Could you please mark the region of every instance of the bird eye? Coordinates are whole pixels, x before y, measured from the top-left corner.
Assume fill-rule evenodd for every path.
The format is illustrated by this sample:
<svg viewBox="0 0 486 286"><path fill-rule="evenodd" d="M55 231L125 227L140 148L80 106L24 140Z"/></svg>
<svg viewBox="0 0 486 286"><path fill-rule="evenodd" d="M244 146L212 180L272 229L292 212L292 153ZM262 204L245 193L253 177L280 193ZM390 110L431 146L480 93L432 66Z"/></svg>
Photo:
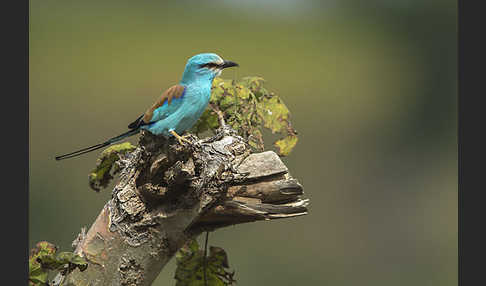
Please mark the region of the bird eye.
<svg viewBox="0 0 486 286"><path fill-rule="evenodd" d="M210 68L219 67L219 65L215 63L211 62L209 63L202 64L201 63L200 68Z"/></svg>

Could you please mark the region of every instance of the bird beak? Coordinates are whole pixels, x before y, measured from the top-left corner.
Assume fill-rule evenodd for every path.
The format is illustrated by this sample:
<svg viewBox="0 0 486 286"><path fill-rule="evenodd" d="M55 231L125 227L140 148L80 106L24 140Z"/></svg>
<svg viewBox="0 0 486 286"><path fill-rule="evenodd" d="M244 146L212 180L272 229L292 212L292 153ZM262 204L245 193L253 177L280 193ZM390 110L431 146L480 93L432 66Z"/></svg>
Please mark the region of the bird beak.
<svg viewBox="0 0 486 286"><path fill-rule="evenodd" d="M224 62L220 67L223 69L236 66L240 66L236 63L231 61L224 61Z"/></svg>

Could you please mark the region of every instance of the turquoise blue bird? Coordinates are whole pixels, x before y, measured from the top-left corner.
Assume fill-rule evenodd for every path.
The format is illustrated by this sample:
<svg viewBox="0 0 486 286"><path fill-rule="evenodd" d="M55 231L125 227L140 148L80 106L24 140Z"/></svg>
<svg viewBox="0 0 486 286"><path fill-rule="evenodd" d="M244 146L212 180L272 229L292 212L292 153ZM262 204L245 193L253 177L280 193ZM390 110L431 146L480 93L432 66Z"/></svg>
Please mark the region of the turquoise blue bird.
<svg viewBox="0 0 486 286"><path fill-rule="evenodd" d="M140 132L140 130L146 130L155 135L161 135L167 138L172 137L176 137L181 145L184 141L189 142L185 137L180 135L185 131L193 127L206 108L210 99L212 83L215 77L220 75L223 69L238 66L235 62L223 60L221 57L213 53L203 53L193 56L188 60L180 82L164 91L159 99L143 114L138 117L135 121L128 125L129 130L121 135L111 138L102 143L98 144L70 153L56 157L56 160L60 160L74 157L108 146Z"/></svg>

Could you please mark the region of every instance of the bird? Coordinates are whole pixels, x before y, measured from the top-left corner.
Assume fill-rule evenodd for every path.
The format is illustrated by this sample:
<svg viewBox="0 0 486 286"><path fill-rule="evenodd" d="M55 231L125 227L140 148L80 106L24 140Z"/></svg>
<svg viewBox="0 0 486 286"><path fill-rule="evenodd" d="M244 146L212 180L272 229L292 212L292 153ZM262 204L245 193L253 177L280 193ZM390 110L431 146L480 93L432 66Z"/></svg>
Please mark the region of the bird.
<svg viewBox="0 0 486 286"><path fill-rule="evenodd" d="M185 131L193 127L197 121L201 116L209 103L212 84L215 77L219 76L224 69L239 66L236 62L226 60L214 53L201 53L191 57L188 59L181 79L178 84L173 85L163 92L159 99L133 122L128 125L128 131L98 144L69 153L55 157L56 161L74 157L106 147L138 133L143 129L155 135L160 135L166 138L175 137L182 146L186 142L191 143L185 136L181 136Z"/></svg>

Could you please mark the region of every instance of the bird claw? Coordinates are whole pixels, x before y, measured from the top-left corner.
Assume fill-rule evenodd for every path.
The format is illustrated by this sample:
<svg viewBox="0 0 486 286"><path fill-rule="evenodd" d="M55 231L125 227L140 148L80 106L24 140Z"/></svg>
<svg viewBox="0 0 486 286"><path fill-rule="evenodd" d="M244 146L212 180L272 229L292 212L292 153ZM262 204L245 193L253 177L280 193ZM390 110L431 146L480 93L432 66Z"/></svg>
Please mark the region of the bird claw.
<svg viewBox="0 0 486 286"><path fill-rule="evenodd" d="M190 134L182 136L178 135L175 131L170 131L170 132L178 141L182 146L186 146L185 145L184 141L185 142L189 143L189 145L193 144L193 142L186 138L190 138L191 136Z"/></svg>
<svg viewBox="0 0 486 286"><path fill-rule="evenodd" d="M184 142L186 142L190 144L193 144L191 143L193 142L186 138L190 136L188 135L184 135L186 136L181 136L177 138L179 142L181 145L185 145Z"/></svg>

